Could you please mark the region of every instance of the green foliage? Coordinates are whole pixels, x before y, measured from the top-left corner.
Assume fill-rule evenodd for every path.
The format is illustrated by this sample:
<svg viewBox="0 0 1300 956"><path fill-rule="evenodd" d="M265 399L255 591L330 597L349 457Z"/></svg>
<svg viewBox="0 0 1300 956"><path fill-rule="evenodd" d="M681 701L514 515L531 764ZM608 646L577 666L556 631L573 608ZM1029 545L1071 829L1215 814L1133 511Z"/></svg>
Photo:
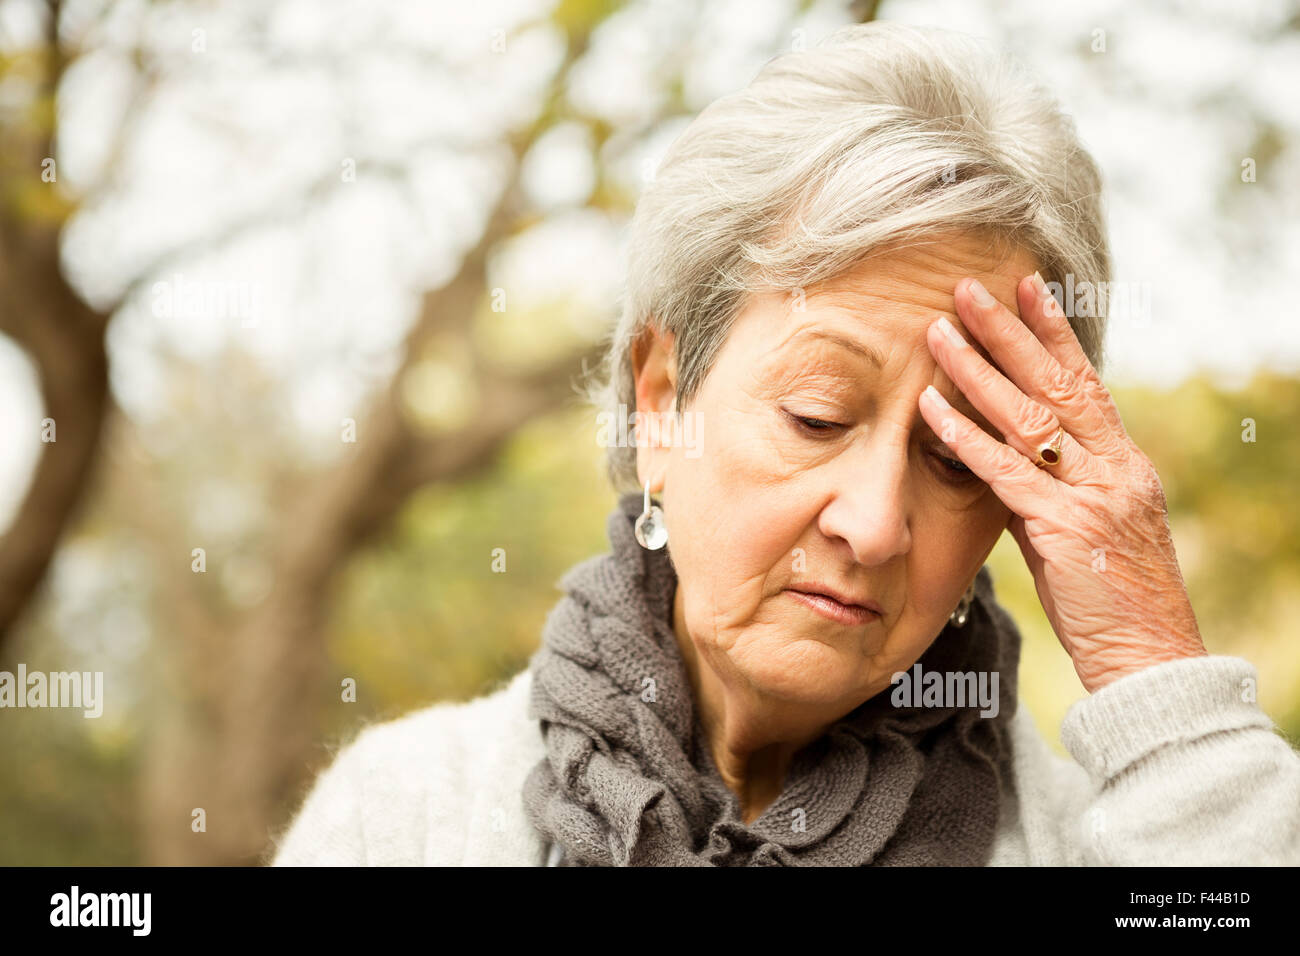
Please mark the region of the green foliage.
<svg viewBox="0 0 1300 956"><path fill-rule="evenodd" d="M109 725L106 719L86 719L81 709L0 709L0 748L6 771L0 774L0 864L73 866L100 865L134 866L144 862L136 836L136 766L129 731ZM14 648L15 657L0 663L0 669L15 673L19 660L26 664L28 672L80 669L80 661L59 652L56 636L41 627L28 632L28 640Z"/></svg>
<svg viewBox="0 0 1300 956"><path fill-rule="evenodd" d="M571 36L588 34L600 23L623 5L621 0L559 0L550 16L554 23Z"/></svg>
<svg viewBox="0 0 1300 956"><path fill-rule="evenodd" d="M603 449L597 447L589 413L571 411L539 420L515 436L499 462L479 478L454 486L429 487L410 502L392 536L353 560L341 586L332 639L339 675L327 694L329 722L343 728L356 716L353 706L372 713L395 713L439 699L464 699L483 692L522 669L539 644L545 616L560 594L556 585L561 575L576 562L609 549L604 526L615 500L601 473ZM340 704L337 682L348 676L358 679L358 704Z"/></svg>

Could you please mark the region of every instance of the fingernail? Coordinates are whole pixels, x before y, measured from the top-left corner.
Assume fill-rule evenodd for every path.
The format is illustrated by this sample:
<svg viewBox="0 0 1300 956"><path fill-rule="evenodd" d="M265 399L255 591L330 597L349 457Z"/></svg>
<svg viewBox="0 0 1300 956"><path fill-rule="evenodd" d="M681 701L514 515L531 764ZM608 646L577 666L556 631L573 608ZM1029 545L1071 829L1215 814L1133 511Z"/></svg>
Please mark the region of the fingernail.
<svg viewBox="0 0 1300 956"><path fill-rule="evenodd" d="M1045 281L1039 272L1036 270L1032 277L1032 282L1038 296L1042 297L1047 294L1046 290Z"/></svg>
<svg viewBox="0 0 1300 956"><path fill-rule="evenodd" d="M978 280L972 280L968 287L971 294L976 303L982 307L987 308L995 305L995 300Z"/></svg>
<svg viewBox="0 0 1300 956"><path fill-rule="evenodd" d="M939 317L938 324L941 332L951 345L956 348L964 348L969 346L966 340L960 335L952 324L944 317Z"/></svg>
<svg viewBox="0 0 1300 956"><path fill-rule="evenodd" d="M940 407L946 409L951 407L947 401L943 397L934 386L931 385L926 387L924 394L925 394Z"/></svg>

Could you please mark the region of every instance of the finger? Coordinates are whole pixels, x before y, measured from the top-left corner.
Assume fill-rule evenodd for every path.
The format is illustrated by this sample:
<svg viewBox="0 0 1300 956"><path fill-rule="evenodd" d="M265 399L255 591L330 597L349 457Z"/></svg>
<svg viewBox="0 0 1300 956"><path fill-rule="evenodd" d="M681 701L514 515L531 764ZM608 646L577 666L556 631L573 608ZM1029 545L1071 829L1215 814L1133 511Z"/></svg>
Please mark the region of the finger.
<svg viewBox="0 0 1300 956"><path fill-rule="evenodd" d="M1116 435L1125 435L1126 431L1116 404L1084 350L1075 332L1060 305L1047 289L1040 275L1036 273L1023 279L1017 290L1020 314L1026 326L1063 367L1074 373L1096 408Z"/></svg>
<svg viewBox="0 0 1300 956"><path fill-rule="evenodd" d="M1028 561L1028 557L1032 552L1032 548L1030 548L1028 541L1023 518L1018 515L1013 515L1007 524L1007 529Z"/></svg>
<svg viewBox="0 0 1300 956"><path fill-rule="evenodd" d="M934 386L927 386L918 400L922 415L933 431L997 496L1010 510L1023 517L1035 516L1042 513L1045 502L1059 494L1061 483L1007 444L998 441L979 428L964 415L953 408Z"/></svg>
<svg viewBox="0 0 1300 956"><path fill-rule="evenodd" d="M1002 436L1005 442L1032 462L1037 460L1039 449L1055 440L1062 424L1055 414L1038 402L1031 399L977 352L947 319L939 319L930 328L926 342L939 363L960 391ZM1061 460L1052 467L1052 474L1059 479L1071 483L1093 470L1086 465L1093 453L1073 440L1067 429L1061 449ZM1075 446L1067 452L1064 441L1071 441Z"/></svg>
<svg viewBox="0 0 1300 956"><path fill-rule="evenodd" d="M1059 363L1021 319L991 297L976 280L968 279L958 285L955 298L960 317L1009 378L1022 392L1046 407L1084 448L1098 455L1107 456L1118 450L1114 429L1100 412L1076 374Z"/></svg>
<svg viewBox="0 0 1300 956"><path fill-rule="evenodd" d="M1025 519L1018 515L1013 515L1008 522L1007 528L1019 547L1030 571L1035 579L1039 579L1041 569L1043 565L1043 558L1039 555L1030 542L1025 524Z"/></svg>

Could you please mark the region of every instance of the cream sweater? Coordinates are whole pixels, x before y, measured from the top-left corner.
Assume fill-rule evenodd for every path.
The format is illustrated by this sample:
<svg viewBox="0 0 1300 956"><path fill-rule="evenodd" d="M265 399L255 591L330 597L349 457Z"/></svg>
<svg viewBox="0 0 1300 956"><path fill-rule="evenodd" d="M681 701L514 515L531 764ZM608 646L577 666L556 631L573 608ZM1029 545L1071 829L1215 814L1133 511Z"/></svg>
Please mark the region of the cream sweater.
<svg viewBox="0 0 1300 956"><path fill-rule="evenodd" d="M1070 707L1061 727L1061 739L1074 761L1055 756L1038 733L1031 716L1021 705L1011 722L1015 780L1008 783L990 865L1139 865L1300 864L1300 759L1251 697L1256 674L1252 665L1238 657L1212 656L1163 663L1122 678ZM271 846L272 865L546 865L549 846L525 818L520 793L526 774L545 754L537 722L528 718L529 672L525 669L497 691L465 703L442 703L363 729L318 778L292 824Z"/></svg>

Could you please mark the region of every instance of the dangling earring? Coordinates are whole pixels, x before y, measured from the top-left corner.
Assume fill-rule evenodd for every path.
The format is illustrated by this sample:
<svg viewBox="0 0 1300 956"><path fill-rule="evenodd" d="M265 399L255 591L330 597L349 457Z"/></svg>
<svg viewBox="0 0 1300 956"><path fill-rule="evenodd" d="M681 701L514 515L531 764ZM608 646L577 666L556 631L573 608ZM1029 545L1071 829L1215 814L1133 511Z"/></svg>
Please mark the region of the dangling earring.
<svg viewBox="0 0 1300 956"><path fill-rule="evenodd" d="M649 484L647 481L645 488L643 513L637 518L634 528L634 534L639 544L647 550L659 550L665 546L668 536L663 514L659 507L651 505L650 500Z"/></svg>
<svg viewBox="0 0 1300 956"><path fill-rule="evenodd" d="M954 627L960 628L966 623L974 595L974 584L972 584L963 595L957 607L950 616L949 621Z"/></svg>

